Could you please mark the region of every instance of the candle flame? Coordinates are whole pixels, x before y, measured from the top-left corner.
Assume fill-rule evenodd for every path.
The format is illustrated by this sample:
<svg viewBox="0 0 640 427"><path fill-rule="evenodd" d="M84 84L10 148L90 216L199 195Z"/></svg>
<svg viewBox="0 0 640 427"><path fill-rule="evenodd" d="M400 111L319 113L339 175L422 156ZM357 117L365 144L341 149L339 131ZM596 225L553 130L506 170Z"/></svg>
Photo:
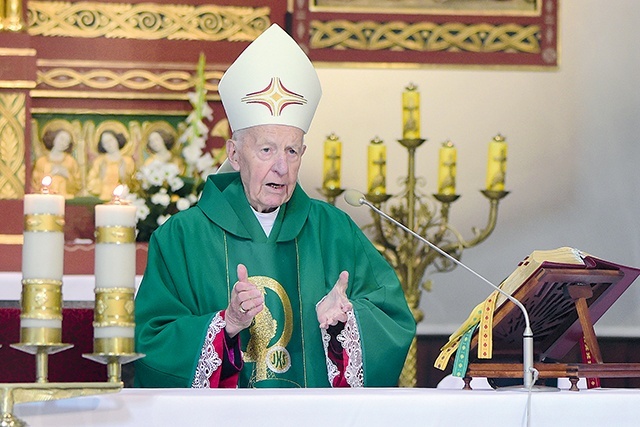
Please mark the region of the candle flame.
<svg viewBox="0 0 640 427"><path fill-rule="evenodd" d="M129 201L125 199L122 199L122 196L126 194L127 188L124 184L119 184L113 191L113 195L112 199L110 203L112 204L123 205L129 204Z"/></svg>
<svg viewBox="0 0 640 427"><path fill-rule="evenodd" d="M124 185L120 184L113 190L113 196L117 198L120 198L122 195L124 191Z"/></svg>
<svg viewBox="0 0 640 427"><path fill-rule="evenodd" d="M48 175L44 177L43 178L41 182L42 187L41 189L41 193L46 194L50 193L49 192L49 188L52 182L52 180L51 176Z"/></svg>

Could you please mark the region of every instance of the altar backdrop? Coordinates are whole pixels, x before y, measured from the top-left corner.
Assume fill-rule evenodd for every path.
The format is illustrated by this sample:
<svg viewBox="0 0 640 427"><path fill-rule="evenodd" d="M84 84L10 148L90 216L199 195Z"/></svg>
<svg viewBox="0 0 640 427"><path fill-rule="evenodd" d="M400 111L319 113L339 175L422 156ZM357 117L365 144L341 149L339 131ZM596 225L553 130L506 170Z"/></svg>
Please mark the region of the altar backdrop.
<svg viewBox="0 0 640 427"><path fill-rule="evenodd" d="M315 197L322 178L323 141L332 131L343 140L343 186L364 190L366 179L366 146L376 135L388 144L388 192L399 191L399 179L406 174L406 152L395 140L401 137L401 92L411 82L421 91L421 135L429 140L417 150L416 173L427 181L423 193L433 194L437 177L437 148L448 138L458 147L457 191L463 196L451 206L451 223L469 238L472 226L485 226L488 204L479 191L484 185L487 143L498 133L505 136L509 147L506 189L512 192L501 202L497 228L485 243L464 252L462 260L496 284L513 271L519 261L534 250L573 246L604 259L640 267L640 180L637 175L640 154L640 86L636 80L640 72L640 59L634 46L640 34L640 4L634 1L559 0L559 25L560 55L558 69L531 70L482 67L449 67L435 66L356 68L333 64L318 68L324 95L307 138L308 149L299 181ZM419 333L449 334L456 329L475 305L490 293L490 288L460 268L452 273L433 275L433 291L423 294L421 306L426 316L418 328ZM640 337L640 284L635 283L595 327L599 335ZM352 208L341 199L336 203L363 225L371 219L366 208ZM221 51L208 42L201 42L209 63L225 62ZM66 103L54 104L55 98L38 98L40 108L69 107ZM185 62L184 52L173 50L170 57ZM119 41L128 53L138 42ZM117 105L130 109L129 102L118 101ZM49 51L41 48L37 55L46 55ZM61 41L51 37L49 44Z"/></svg>

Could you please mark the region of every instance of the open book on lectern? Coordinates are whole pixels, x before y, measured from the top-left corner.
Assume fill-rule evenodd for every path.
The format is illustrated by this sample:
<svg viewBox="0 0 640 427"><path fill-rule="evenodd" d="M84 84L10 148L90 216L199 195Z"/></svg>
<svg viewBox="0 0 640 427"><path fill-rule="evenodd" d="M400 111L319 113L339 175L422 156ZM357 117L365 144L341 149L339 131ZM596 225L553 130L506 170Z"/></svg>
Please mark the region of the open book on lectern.
<svg viewBox="0 0 640 427"><path fill-rule="evenodd" d="M604 260L570 247L562 247L554 250L537 250L526 257L500 285L501 289L508 293L521 302L528 312L534 337L534 353L536 361L556 361L565 356L583 337L583 326L577 310L574 288L578 288L585 301L592 327L635 280L640 274L640 269L621 265ZM476 307L465 324L450 337L450 341L444 346L435 366L443 370L466 332L467 340L467 360L492 358L497 361L521 361L523 346L524 316L518 307L501 294L495 292ZM492 318L487 322L487 312L492 312Z"/></svg>

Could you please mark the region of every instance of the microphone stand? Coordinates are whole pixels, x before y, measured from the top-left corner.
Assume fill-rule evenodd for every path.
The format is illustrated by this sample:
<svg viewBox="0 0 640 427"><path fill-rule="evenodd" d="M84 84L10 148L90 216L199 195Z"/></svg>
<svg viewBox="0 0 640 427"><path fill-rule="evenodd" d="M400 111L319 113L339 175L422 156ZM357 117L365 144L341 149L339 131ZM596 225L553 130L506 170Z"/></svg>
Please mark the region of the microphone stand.
<svg viewBox="0 0 640 427"><path fill-rule="evenodd" d="M534 388L534 376L537 380L538 372L534 367L534 356L533 335L527 310L521 302L470 268L406 226L379 209L365 198L365 195L355 190L347 190L344 195L345 201L352 206L358 207L366 205L381 216L419 240L477 277L499 292L517 306L523 314L525 323L525 327L523 335L523 387L506 387L503 389L515 389L525 391L539 390L557 391L559 389L552 387L538 387Z"/></svg>

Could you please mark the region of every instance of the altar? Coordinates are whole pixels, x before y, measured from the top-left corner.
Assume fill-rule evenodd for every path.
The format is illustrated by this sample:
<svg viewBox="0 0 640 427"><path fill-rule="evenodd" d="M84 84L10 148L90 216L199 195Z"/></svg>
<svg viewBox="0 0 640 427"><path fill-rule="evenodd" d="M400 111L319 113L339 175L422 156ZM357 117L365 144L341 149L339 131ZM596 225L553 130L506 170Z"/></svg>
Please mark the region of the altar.
<svg viewBox="0 0 640 427"><path fill-rule="evenodd" d="M15 414L32 427L81 425L86 426L167 426L184 425L193 426L226 425L259 426L368 426L418 425L422 426L485 425L512 427L527 425L526 413L528 393L515 391L418 389L402 388L369 388L361 389L124 389L119 393L16 405ZM636 426L640 417L640 390L594 389L580 391L540 392L531 394L530 427L561 425L565 427L591 425Z"/></svg>

